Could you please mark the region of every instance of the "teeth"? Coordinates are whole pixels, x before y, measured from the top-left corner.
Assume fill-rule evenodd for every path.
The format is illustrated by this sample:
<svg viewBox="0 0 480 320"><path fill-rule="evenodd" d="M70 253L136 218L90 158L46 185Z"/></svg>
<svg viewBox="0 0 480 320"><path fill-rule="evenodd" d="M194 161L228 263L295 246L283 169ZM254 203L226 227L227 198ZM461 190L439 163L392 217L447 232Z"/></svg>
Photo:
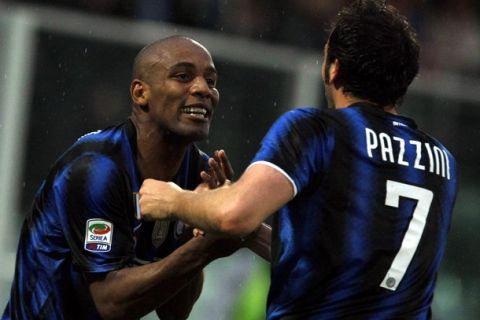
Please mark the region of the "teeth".
<svg viewBox="0 0 480 320"><path fill-rule="evenodd" d="M206 115L207 114L207 110L205 108L195 107L185 107L184 109L183 107L183 112L187 113L196 114Z"/></svg>

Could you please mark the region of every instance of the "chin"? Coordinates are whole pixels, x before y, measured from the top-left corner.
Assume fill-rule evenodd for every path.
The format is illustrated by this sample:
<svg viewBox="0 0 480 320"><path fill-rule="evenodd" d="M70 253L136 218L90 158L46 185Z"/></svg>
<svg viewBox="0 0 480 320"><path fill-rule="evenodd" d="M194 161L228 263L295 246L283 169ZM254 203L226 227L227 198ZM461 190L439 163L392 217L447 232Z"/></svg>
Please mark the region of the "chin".
<svg viewBox="0 0 480 320"><path fill-rule="evenodd" d="M199 126L185 125L183 126L179 126L175 128L170 128L170 132L173 139L187 143L195 142L204 140L208 138L210 126Z"/></svg>
<svg viewBox="0 0 480 320"><path fill-rule="evenodd" d="M202 126L195 128L189 132L190 134L194 139L194 141L199 141L207 139L209 135L209 131L210 127L209 125L207 126Z"/></svg>
<svg viewBox="0 0 480 320"><path fill-rule="evenodd" d="M207 133L203 132L201 133L197 133L193 135L192 141L202 141L207 139L209 135L207 131Z"/></svg>
<svg viewBox="0 0 480 320"><path fill-rule="evenodd" d="M189 130L186 132L184 132L179 135L189 142L195 142L202 141L207 139L209 135L209 130Z"/></svg>

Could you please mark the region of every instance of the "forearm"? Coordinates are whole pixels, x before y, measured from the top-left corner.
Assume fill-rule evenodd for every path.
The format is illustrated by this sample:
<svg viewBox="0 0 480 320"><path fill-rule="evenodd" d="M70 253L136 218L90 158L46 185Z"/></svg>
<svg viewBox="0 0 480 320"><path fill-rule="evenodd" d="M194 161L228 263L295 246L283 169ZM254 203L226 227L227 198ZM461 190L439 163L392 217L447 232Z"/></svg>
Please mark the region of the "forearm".
<svg viewBox="0 0 480 320"><path fill-rule="evenodd" d="M212 207L207 201L202 201L201 195L189 192L182 192L176 202L180 205L176 208L176 217L192 225L198 226L201 229L208 232L227 234L231 236L241 236L250 229L239 229L240 222L236 224L237 230L234 232L228 231L224 225L228 215L233 215L228 210L229 205L237 200L234 198L227 198L228 194L224 191L219 190L215 190L215 198L209 198L218 204ZM244 246L248 248L252 251L266 260L271 262L271 226L265 223L261 223L256 230L246 236ZM254 215L247 217L254 221L246 227L251 228L257 226ZM224 209L223 213L221 208Z"/></svg>
<svg viewBox="0 0 480 320"><path fill-rule="evenodd" d="M262 223L258 229L246 238L245 243L245 247L249 248L252 251L266 260L270 262L271 260L271 233L272 229L268 224Z"/></svg>
<svg viewBox="0 0 480 320"><path fill-rule="evenodd" d="M177 193L175 198L172 203L172 218L178 219L197 227L207 232L224 236L237 237L244 237L256 230L261 223L260 216L255 214L253 207L246 201L242 201L242 196L236 185L231 185L201 193L197 193L189 191L182 191Z"/></svg>
<svg viewBox="0 0 480 320"><path fill-rule="evenodd" d="M224 211L225 207L223 206L224 198L221 197L222 193L220 188L218 189L209 191L210 195L210 199L206 199L203 194L187 191L179 192L174 202L173 201L174 206L172 209L172 218L181 220L190 225L200 228L208 233L221 234L222 232L222 222L226 215ZM216 205L210 205L213 201Z"/></svg>
<svg viewBox="0 0 480 320"><path fill-rule="evenodd" d="M187 319L195 303L199 297L202 290L204 277L203 276L203 272L200 272L191 282L182 289L172 298L158 308L157 308L156 312L160 319L165 320L173 319L178 320Z"/></svg>
<svg viewBox="0 0 480 320"><path fill-rule="evenodd" d="M108 273L105 278L100 281L93 281L90 285L90 291L100 314L105 318L116 319L123 319L138 318L154 310L166 302L188 284L214 257L205 254L200 239L192 239L163 260L142 266L127 268Z"/></svg>
<svg viewBox="0 0 480 320"><path fill-rule="evenodd" d="M147 178L140 189L140 204L142 217L149 220L178 219L209 233L228 235L232 237L244 237L252 232L273 213L277 211L294 197L294 188L292 184L283 174L268 166L262 165L256 165L247 170L237 182L223 186L219 188L202 192L195 192L183 190L172 182L168 183Z"/></svg>

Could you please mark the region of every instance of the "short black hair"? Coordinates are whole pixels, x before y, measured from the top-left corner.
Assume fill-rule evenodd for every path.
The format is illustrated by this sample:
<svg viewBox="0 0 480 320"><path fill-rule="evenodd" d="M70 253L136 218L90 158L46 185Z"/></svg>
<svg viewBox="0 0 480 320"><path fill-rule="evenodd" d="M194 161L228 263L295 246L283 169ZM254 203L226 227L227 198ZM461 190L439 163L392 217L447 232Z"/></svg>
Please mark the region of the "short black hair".
<svg viewBox="0 0 480 320"><path fill-rule="evenodd" d="M181 35L174 35L164 38L160 39L147 45L140 50L135 57L132 68L132 79L141 79L143 80L148 79L150 72L152 62L151 57L157 56L159 51L164 50L165 46L172 42L181 40L194 41L188 37Z"/></svg>
<svg viewBox="0 0 480 320"><path fill-rule="evenodd" d="M405 17L394 8L383 1L375 0L356 0L341 9L332 27L328 42L326 62L327 69L337 58L339 62L339 72L336 82L344 91L358 98L366 99L380 106L384 106L398 103L405 94L408 87L418 73L419 65L419 46L416 34Z"/></svg>

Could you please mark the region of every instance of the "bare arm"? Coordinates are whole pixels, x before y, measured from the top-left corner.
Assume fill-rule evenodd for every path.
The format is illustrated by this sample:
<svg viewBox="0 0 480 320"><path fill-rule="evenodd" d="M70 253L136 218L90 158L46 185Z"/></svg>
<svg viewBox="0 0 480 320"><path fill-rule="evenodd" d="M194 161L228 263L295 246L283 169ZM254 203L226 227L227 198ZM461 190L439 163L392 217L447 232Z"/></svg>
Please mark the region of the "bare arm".
<svg viewBox="0 0 480 320"><path fill-rule="evenodd" d="M239 241L222 239L208 236L193 238L162 260L142 266L126 268L110 272L101 278L87 275L90 292L100 315L106 319L133 319L138 318L160 307L192 281L208 263L217 258L229 255L235 251L240 245Z"/></svg>
<svg viewBox="0 0 480 320"><path fill-rule="evenodd" d="M256 230L264 220L293 198L294 192L293 186L289 179L279 171L267 165L258 164L249 168L237 182L225 185L217 189L199 193L183 190L174 184L149 179L145 180L140 191L140 204L142 216L147 219L160 219L177 218L201 229L210 232L233 236L244 236Z"/></svg>
<svg viewBox="0 0 480 320"><path fill-rule="evenodd" d="M270 262L271 260L271 233L272 229L269 225L265 223L261 223L258 229L251 234L245 238L244 246L248 248L255 253L264 259Z"/></svg>
<svg viewBox="0 0 480 320"><path fill-rule="evenodd" d="M209 166L210 168L209 172L204 171L200 174L204 183L195 190L201 192L210 189L214 189L225 184L229 184L234 175L234 171L226 153L224 150L217 150L213 153L213 157L209 159ZM244 246L248 248L252 251L266 260L271 261L271 228L268 224L262 223L256 230L246 237L245 236Z"/></svg>
<svg viewBox="0 0 480 320"><path fill-rule="evenodd" d="M160 319L165 320L180 320L187 319L192 309L194 304L200 296L202 290L204 277L203 276L203 272L200 272L189 284L182 289L173 297L156 310L156 312Z"/></svg>

